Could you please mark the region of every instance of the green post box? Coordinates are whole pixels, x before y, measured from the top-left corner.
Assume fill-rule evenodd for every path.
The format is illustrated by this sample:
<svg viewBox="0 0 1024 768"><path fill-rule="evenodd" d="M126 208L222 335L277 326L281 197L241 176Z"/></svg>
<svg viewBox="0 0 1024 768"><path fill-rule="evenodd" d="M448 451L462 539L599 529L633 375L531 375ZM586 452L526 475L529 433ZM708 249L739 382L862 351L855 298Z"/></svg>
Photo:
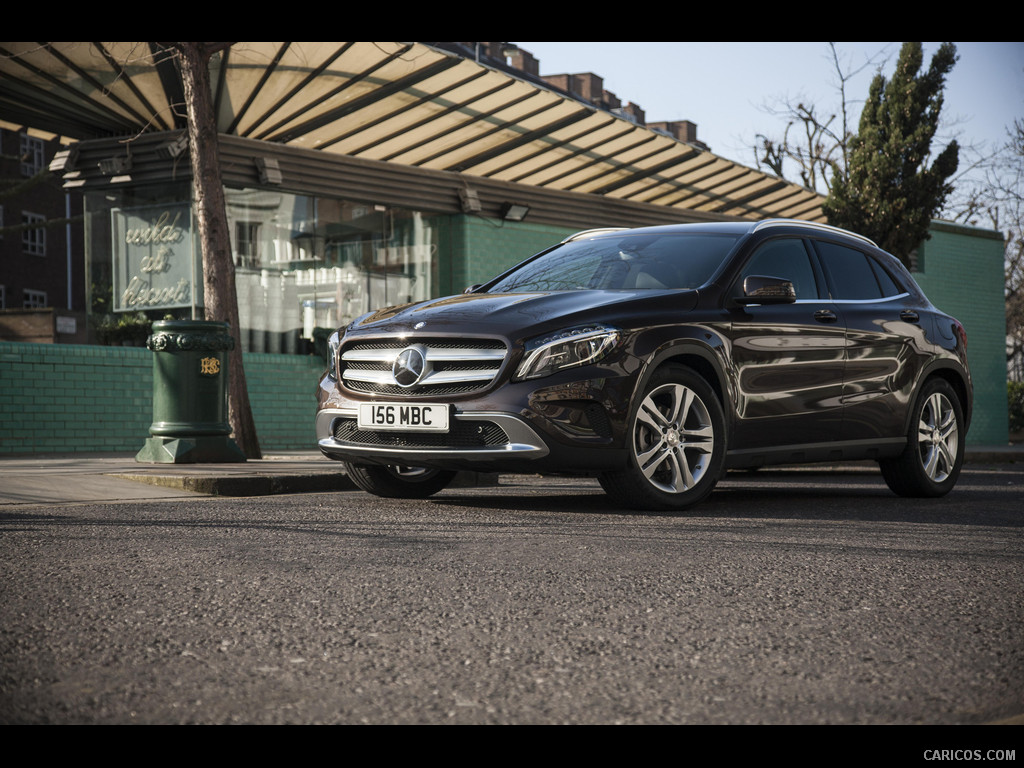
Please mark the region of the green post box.
<svg viewBox="0 0 1024 768"><path fill-rule="evenodd" d="M237 462L246 460L244 454L230 436L231 430L228 417L228 354L235 344L225 323L207 321L172 320L154 322L146 345L153 353L153 407L154 419L149 431L151 436L136 457L137 462L162 463Z"/></svg>

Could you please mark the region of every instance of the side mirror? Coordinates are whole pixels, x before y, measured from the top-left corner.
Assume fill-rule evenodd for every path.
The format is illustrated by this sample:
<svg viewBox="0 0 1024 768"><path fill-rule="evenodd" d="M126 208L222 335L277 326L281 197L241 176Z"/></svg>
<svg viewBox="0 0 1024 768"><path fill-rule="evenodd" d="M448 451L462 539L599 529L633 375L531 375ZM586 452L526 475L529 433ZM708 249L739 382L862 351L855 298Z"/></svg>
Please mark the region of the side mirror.
<svg viewBox="0 0 1024 768"><path fill-rule="evenodd" d="M796 293L792 282L778 277L752 275L745 278L743 282L743 295L737 298L738 302L745 305L754 304L771 304L792 303L796 301Z"/></svg>

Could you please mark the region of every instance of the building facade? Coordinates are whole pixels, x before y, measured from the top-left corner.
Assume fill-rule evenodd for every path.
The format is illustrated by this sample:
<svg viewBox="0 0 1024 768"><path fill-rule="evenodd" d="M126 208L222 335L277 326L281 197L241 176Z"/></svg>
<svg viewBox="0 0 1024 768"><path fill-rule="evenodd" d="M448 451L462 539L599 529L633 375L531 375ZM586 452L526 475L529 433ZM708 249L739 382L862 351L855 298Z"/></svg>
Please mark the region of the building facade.
<svg viewBox="0 0 1024 768"><path fill-rule="evenodd" d="M63 188L61 179L48 172L48 163L61 146L56 140L40 138L29 133L0 127L0 280L0 334L5 338L72 342L85 340L86 297L82 241L81 196Z"/></svg>
<svg viewBox="0 0 1024 768"><path fill-rule="evenodd" d="M232 258L235 267L243 350L255 352L310 353L316 329L335 328L372 309L460 292L468 285L483 281L574 232L596 226L623 226L705 220L723 217L599 199L371 161L365 161L224 136L220 140ZM191 169L163 151L181 135L172 133L141 136L133 143L131 169L108 170L122 145L111 139L78 143L74 158L58 163L66 182L84 198L89 305L94 312L143 313L151 319L192 316L202 308L201 266L191 208Z"/></svg>

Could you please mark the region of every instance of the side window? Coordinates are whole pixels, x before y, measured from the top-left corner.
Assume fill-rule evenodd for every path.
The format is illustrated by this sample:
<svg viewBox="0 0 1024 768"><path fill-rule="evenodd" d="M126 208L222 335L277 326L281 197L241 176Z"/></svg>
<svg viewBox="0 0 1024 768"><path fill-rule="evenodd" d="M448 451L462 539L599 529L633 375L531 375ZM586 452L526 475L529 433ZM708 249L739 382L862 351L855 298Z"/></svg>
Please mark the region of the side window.
<svg viewBox="0 0 1024 768"><path fill-rule="evenodd" d="M882 291L882 295L885 297L895 296L905 292L894 280L886 270L874 258L868 258L871 264Z"/></svg>
<svg viewBox="0 0 1024 768"><path fill-rule="evenodd" d="M814 273L809 256L802 240L796 239L783 239L769 242L760 247L746 264L741 275L741 280L751 275L756 275L783 278L792 282L796 291L796 299L817 299L819 295Z"/></svg>
<svg viewBox="0 0 1024 768"><path fill-rule="evenodd" d="M871 258L861 251L827 242L817 241L815 245L830 277L835 300L873 300L896 295L901 291L886 271Z"/></svg>

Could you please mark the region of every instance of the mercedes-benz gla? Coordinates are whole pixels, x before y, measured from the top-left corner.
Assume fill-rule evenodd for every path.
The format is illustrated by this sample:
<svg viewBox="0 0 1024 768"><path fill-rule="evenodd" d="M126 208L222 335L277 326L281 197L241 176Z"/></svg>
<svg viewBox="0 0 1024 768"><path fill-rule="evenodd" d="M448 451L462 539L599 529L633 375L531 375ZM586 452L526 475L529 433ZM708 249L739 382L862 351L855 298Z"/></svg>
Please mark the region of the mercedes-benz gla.
<svg viewBox="0 0 1024 768"><path fill-rule="evenodd" d="M727 469L798 463L876 459L891 490L908 496L940 496L953 488L961 468L973 401L964 330L958 321L933 307L901 263L861 236L826 226L786 219L587 231L577 234L463 294L373 311L331 337L329 369L320 382L315 428L322 453L341 462L358 487L380 496L422 498L445 488L458 470L510 473L565 473L596 476L607 493L624 506L646 509L682 509L706 498Z"/></svg>

